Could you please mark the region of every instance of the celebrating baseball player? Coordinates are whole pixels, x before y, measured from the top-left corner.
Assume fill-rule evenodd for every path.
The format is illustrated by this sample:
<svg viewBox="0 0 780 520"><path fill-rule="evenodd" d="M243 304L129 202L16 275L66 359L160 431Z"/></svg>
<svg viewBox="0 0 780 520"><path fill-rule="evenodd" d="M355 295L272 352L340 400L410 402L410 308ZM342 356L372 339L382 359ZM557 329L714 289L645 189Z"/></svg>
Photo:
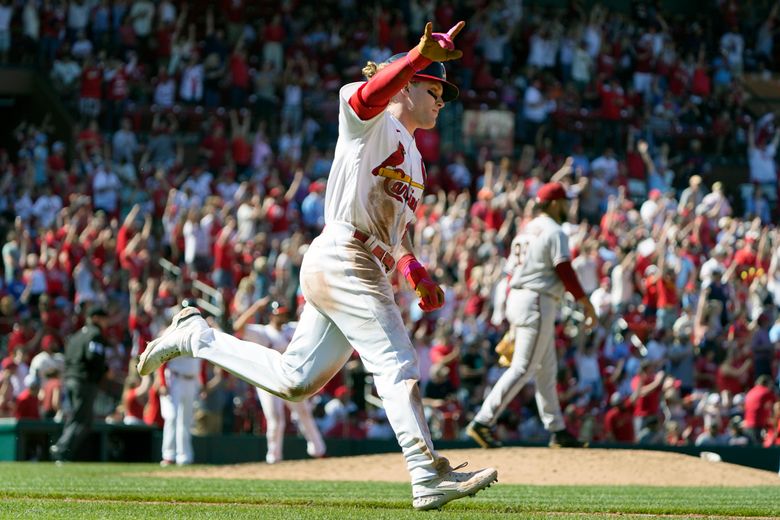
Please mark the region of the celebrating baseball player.
<svg viewBox="0 0 780 520"><path fill-rule="evenodd" d="M467 427L467 434L484 448L494 448L502 446L492 431L498 417L521 390L532 378L536 378L536 402L545 428L551 432L550 447L578 447L583 445L566 430L561 411L556 388L557 361L554 343L554 326L558 303L566 289L585 310L585 327L589 330L596 324L595 309L585 294L571 266L567 237L560 226L569 211L566 190L559 182L549 182L539 189L536 202L542 212L527 224L513 241L507 265L511 274L505 314L514 335L514 351L509 368L497 381L474 419Z"/></svg>
<svg viewBox="0 0 780 520"><path fill-rule="evenodd" d="M307 302L287 351L281 353L209 328L195 308L185 308L176 316L166 333L150 343L137 368L144 375L171 358L183 355L209 360L256 386L285 399L297 402L318 391L346 362L355 348L372 377L404 456L412 480L413 507L424 510L438 508L455 499L475 494L498 479L495 468L460 473L434 450L421 402L417 358L386 275L397 267L417 293L423 311L439 309L444 303L443 292L415 257L407 228L414 220L426 181L425 169L414 139L415 130L434 128L441 107L458 96L458 88L448 81L442 62L460 58L463 52L455 49L454 40L465 24L461 21L446 33L433 33L429 22L418 45L408 52L396 55L380 65L371 62L362 70L369 81L346 84L340 91L339 136L326 190L325 229L310 245L301 265L300 286Z"/></svg>
<svg viewBox="0 0 780 520"><path fill-rule="evenodd" d="M286 401L259 388L256 391L266 419L266 434L267 446L266 463L273 464L282 460L283 442L285 427L285 403L291 412L292 417L307 442L307 453L312 457L319 458L325 455L326 447L321 434L313 417L310 402L306 399L299 402ZM275 301L270 302L265 298L255 301L233 324L234 330L242 339L266 346L284 354L293 336L296 324L289 321L289 309ZM270 307L270 322L266 325L247 323L260 309Z"/></svg>

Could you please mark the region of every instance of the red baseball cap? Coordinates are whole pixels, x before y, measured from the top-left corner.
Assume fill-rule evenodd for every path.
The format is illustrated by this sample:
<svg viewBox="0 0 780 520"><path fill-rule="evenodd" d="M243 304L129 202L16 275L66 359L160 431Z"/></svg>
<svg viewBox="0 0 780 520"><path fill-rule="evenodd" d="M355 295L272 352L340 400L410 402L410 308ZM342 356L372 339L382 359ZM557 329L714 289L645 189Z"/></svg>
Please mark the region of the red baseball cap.
<svg viewBox="0 0 780 520"><path fill-rule="evenodd" d="M561 183L557 182L550 182L545 184L537 191L537 202L548 202L563 199L569 199L565 189Z"/></svg>

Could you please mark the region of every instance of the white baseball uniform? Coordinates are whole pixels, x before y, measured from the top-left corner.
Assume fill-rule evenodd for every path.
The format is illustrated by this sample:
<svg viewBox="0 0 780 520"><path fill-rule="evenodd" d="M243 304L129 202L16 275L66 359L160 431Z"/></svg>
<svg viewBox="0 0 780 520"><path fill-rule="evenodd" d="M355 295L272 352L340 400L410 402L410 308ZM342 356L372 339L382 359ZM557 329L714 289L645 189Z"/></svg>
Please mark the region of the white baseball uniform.
<svg viewBox="0 0 780 520"><path fill-rule="evenodd" d="M312 409L309 400L297 402L286 401L259 388L257 392L266 420L266 433L267 447L266 462L272 464L281 461L283 457L283 439L286 425L285 410L285 403L291 412L291 416L307 442L307 453L313 457L322 457L326 451L326 446L312 414ZM280 330L269 324L265 325L251 324L246 326L242 331L243 339L268 347L282 353L286 350L293 336L296 323L285 323Z"/></svg>
<svg viewBox="0 0 780 520"><path fill-rule="evenodd" d="M169 361L164 369L165 378L168 394L160 397L160 411L164 421L162 445L162 459L179 464L191 464L193 460L192 435L190 430L193 419L194 403L200 388L199 372L201 363L196 359L185 357L178 357Z"/></svg>
<svg viewBox="0 0 780 520"><path fill-rule="evenodd" d="M325 207L325 229L312 243L304 256L300 273L301 289L307 302L288 349L282 354L212 329L198 330L188 343L193 355L216 364L256 386L288 400L301 400L319 390L348 361L353 348L359 353L366 369L373 374L376 387L406 460L413 485L432 479L449 466L447 460L435 453L421 402L416 354L395 301L393 289L386 275L389 258L397 253L407 225L415 219L414 212L422 196L425 180L424 166L413 137L399 121L386 110L367 120L361 120L348 102L362 83L344 85L340 92L339 136L327 187Z"/></svg>
<svg viewBox="0 0 780 520"><path fill-rule="evenodd" d="M557 264L570 259L567 237L559 224L545 213L529 222L513 241L507 267L512 274L506 305L506 316L511 326L515 328L515 350L510 367L505 371L493 387L475 418L476 422L490 426L495 425L498 417L524 386L536 376L536 401L545 428L549 431L558 431L565 427L556 390L557 361L554 343L554 326L558 303L564 293L564 286L554 269Z"/></svg>

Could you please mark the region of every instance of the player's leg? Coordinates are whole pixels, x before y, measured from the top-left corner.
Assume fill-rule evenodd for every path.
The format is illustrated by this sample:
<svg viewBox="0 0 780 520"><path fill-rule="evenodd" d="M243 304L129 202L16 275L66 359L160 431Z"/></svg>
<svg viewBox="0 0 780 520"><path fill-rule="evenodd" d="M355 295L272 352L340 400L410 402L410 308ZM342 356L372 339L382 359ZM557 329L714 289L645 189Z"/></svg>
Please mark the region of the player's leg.
<svg viewBox="0 0 780 520"><path fill-rule="evenodd" d="M284 401L278 397L258 388L257 393L266 421L266 440L267 444L266 463L273 464L283 459L283 439L286 422L285 418Z"/></svg>
<svg viewBox="0 0 780 520"><path fill-rule="evenodd" d="M356 241L347 241L322 251L321 263L325 271L302 279L302 287L308 301L313 301L321 308L328 308L329 315L361 357L366 369L371 373L389 420L406 459L413 483L428 480L438 475L442 466L448 467L447 461L435 452L423 410L418 384L419 376L416 354L394 299L392 287L373 257Z"/></svg>
<svg viewBox="0 0 780 520"><path fill-rule="evenodd" d="M523 309L522 313L513 320L516 324L515 333L515 350L510 367L506 370L495 384L475 417L474 421L479 424L490 427L494 426L499 416L520 391L533 377L549 343L544 336L552 332L542 328L544 323L539 295L530 291L512 291L509 301L513 305L508 307L508 315L518 309Z"/></svg>
<svg viewBox="0 0 780 520"><path fill-rule="evenodd" d="M194 401L197 389L197 379L189 379L179 378L177 393L174 397L177 403L176 407L178 411L176 426L176 464L191 464L194 458L193 453L191 428L194 409Z"/></svg>
<svg viewBox="0 0 780 520"><path fill-rule="evenodd" d="M535 398L540 417L546 430L552 432L556 432L565 428L564 422L557 391L557 357L553 342L554 338L551 335L548 339L550 344L544 351L544 356L536 373L536 389Z"/></svg>
<svg viewBox="0 0 780 520"><path fill-rule="evenodd" d="M341 369L353 351L344 336L331 320L311 305L306 304L290 344L284 354L252 342L244 341L223 332L208 328L196 332L190 342L192 356L212 362L253 385L287 400L300 400L317 391Z"/></svg>
<svg viewBox="0 0 780 520"><path fill-rule="evenodd" d="M160 404L160 412L164 422L163 426L162 447L162 463L171 463L175 462L176 456L176 409L171 394L172 388L176 386L167 377L168 387L167 385L168 394L159 396Z"/></svg>
<svg viewBox="0 0 780 520"><path fill-rule="evenodd" d="M312 457L318 458L324 456L326 452L326 446L312 413L312 408L311 403L308 399L300 402L285 402L289 409L298 429L307 441L307 453Z"/></svg>
<svg viewBox="0 0 780 520"><path fill-rule="evenodd" d="M418 385L419 373L416 354L395 301L391 285L376 260L352 234L337 225L329 226L328 231L315 240L304 259L301 271L302 289L307 300L329 316L360 355L366 369L372 373L379 396L406 460L413 486L413 506L418 509L428 509L440 506L452 500L471 495L492 484L497 479L497 472L491 468L470 472L458 472L452 468L446 458L439 456L433 448Z"/></svg>

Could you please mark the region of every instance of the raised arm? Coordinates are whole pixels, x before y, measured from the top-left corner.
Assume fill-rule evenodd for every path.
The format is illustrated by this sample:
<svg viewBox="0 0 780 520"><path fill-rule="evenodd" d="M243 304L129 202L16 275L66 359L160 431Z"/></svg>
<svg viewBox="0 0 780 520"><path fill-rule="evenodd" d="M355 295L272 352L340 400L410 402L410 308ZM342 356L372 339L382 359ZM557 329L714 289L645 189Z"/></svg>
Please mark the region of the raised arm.
<svg viewBox="0 0 780 520"><path fill-rule="evenodd" d="M253 319L257 312L258 312L264 308L270 303L271 299L268 295L256 301L239 316L233 323L233 328L234 332L239 332Z"/></svg>
<svg viewBox="0 0 780 520"><path fill-rule="evenodd" d="M432 33L432 25L429 21L425 27L425 31L417 47L409 51L405 57L395 61L378 71L351 96L349 103L357 115L363 120L369 120L383 111L387 106L391 98L396 94L411 80L415 73L425 68L433 61L447 61L460 58L463 52L454 49L453 40L466 23L462 21L445 33Z"/></svg>

